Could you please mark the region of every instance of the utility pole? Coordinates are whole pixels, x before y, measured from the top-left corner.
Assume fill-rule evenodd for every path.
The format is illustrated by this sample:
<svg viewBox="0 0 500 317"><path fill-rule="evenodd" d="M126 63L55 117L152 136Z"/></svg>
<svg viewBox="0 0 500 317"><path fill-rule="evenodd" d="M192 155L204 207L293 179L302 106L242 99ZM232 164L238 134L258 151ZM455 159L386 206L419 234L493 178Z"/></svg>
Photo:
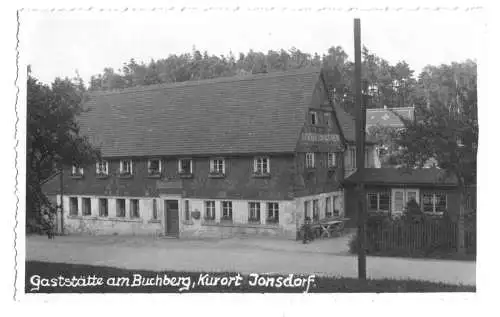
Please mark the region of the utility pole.
<svg viewBox="0 0 500 317"><path fill-rule="evenodd" d="M357 235L358 239L358 278L361 280L366 280L366 276L365 229L365 210L366 200L363 181L364 177L365 157L365 128L366 112L362 94L361 79L361 34L360 19L354 19L354 46L355 61L354 84L356 115L356 167L359 178L359 183L357 184L358 200L358 211L357 215L358 225Z"/></svg>
<svg viewBox="0 0 500 317"><path fill-rule="evenodd" d="M60 214L58 216L60 217L61 231L61 235L64 235L64 216L63 197L64 192L63 177L64 179L63 172L64 170L62 162L61 161L60 173L59 178L60 176L60 193L59 210Z"/></svg>

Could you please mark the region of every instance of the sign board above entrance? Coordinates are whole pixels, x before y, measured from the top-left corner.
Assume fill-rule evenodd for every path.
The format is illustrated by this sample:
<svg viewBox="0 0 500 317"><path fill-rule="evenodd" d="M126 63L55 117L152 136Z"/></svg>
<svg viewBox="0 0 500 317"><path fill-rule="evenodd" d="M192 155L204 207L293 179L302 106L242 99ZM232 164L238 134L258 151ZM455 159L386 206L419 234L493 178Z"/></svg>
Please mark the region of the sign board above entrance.
<svg viewBox="0 0 500 317"><path fill-rule="evenodd" d="M179 180L167 180L165 181L157 181L157 188L160 189L182 189L182 182Z"/></svg>
<svg viewBox="0 0 500 317"><path fill-rule="evenodd" d="M323 143L339 143L340 141L340 136L337 134L324 134L308 132L303 132L302 135L302 141L306 142Z"/></svg>

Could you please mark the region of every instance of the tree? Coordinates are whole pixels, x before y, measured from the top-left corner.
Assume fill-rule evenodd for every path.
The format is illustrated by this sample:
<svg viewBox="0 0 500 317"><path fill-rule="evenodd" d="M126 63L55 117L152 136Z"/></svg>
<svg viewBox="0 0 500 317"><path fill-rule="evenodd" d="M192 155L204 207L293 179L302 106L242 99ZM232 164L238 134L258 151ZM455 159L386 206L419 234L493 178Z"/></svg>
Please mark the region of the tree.
<svg viewBox="0 0 500 317"><path fill-rule="evenodd" d="M91 163L98 159L100 155L98 150L94 149L87 138L80 135L76 118L83 110L82 106L85 96L84 86L80 80L61 79L57 78L50 86L42 84L29 73L27 84L27 165L27 219L32 216L44 205L49 203L41 189L41 182L63 166L75 165L79 166Z"/></svg>
<svg viewBox="0 0 500 317"><path fill-rule="evenodd" d="M386 126L377 125L369 128L367 132L377 143L378 153L381 164L381 167L398 167L401 163L401 159L399 156L400 150L400 146L398 143L398 138L402 132L402 128L397 128Z"/></svg>
<svg viewBox="0 0 500 317"><path fill-rule="evenodd" d="M457 179L461 195L460 218L465 212L466 198L469 192L467 187L476 184L478 135L479 131L477 107L477 67L475 62L469 60L463 63L452 63L451 65L431 66L426 67L420 76L418 85L419 105L416 109L416 121L411 121L401 118L405 124L406 128L396 142L402 149L398 156L406 168L422 167L430 160L435 160L440 168L446 172L445 177L451 176Z"/></svg>

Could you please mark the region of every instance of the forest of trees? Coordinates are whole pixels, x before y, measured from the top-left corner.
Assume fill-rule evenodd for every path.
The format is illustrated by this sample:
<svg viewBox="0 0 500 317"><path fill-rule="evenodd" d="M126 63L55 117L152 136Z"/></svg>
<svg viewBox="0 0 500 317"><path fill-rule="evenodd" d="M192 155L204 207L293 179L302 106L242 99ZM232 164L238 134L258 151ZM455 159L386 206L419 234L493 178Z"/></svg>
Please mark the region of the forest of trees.
<svg viewBox="0 0 500 317"><path fill-rule="evenodd" d="M241 52L237 58L232 54L219 56L200 51L194 48L192 52L178 55L172 54L165 58L156 60L152 60L147 63L131 59L123 64L122 68L116 71L112 68L105 68L102 73L91 76L89 90L94 91L120 89L131 87L165 83L170 83L233 76L245 76L253 74L274 72L313 67L322 67L329 69L336 65L342 75L342 82L340 87L336 87L337 95L346 103L352 102L351 92L354 64L341 46L332 46L324 55L306 53L295 48L264 52L256 52L252 50L245 54ZM362 52L363 68L363 77L366 95L370 96L369 101L369 107L390 107L411 106L413 102L414 92L417 81L414 77L414 72L405 61L392 65L386 60L374 54L364 47Z"/></svg>

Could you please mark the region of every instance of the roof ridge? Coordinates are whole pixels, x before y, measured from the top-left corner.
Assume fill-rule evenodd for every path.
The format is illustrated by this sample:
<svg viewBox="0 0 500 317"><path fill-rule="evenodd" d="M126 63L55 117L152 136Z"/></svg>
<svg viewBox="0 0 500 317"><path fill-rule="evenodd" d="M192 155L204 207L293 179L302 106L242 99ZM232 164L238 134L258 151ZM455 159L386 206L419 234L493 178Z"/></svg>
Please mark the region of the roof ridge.
<svg viewBox="0 0 500 317"><path fill-rule="evenodd" d="M148 85L143 85L119 89L104 91L94 91L89 93L93 97L111 95L149 91L172 88L183 87L197 86L215 84L229 82L247 81L272 78L292 76L320 72L320 67L309 67L307 68L297 69L267 73L254 74L243 76L236 75L232 76L214 78L199 80L193 80L171 83L164 83Z"/></svg>
<svg viewBox="0 0 500 317"><path fill-rule="evenodd" d="M415 108L411 107L393 107L391 108L369 108L365 110L370 111L379 111L396 110L411 110Z"/></svg>

